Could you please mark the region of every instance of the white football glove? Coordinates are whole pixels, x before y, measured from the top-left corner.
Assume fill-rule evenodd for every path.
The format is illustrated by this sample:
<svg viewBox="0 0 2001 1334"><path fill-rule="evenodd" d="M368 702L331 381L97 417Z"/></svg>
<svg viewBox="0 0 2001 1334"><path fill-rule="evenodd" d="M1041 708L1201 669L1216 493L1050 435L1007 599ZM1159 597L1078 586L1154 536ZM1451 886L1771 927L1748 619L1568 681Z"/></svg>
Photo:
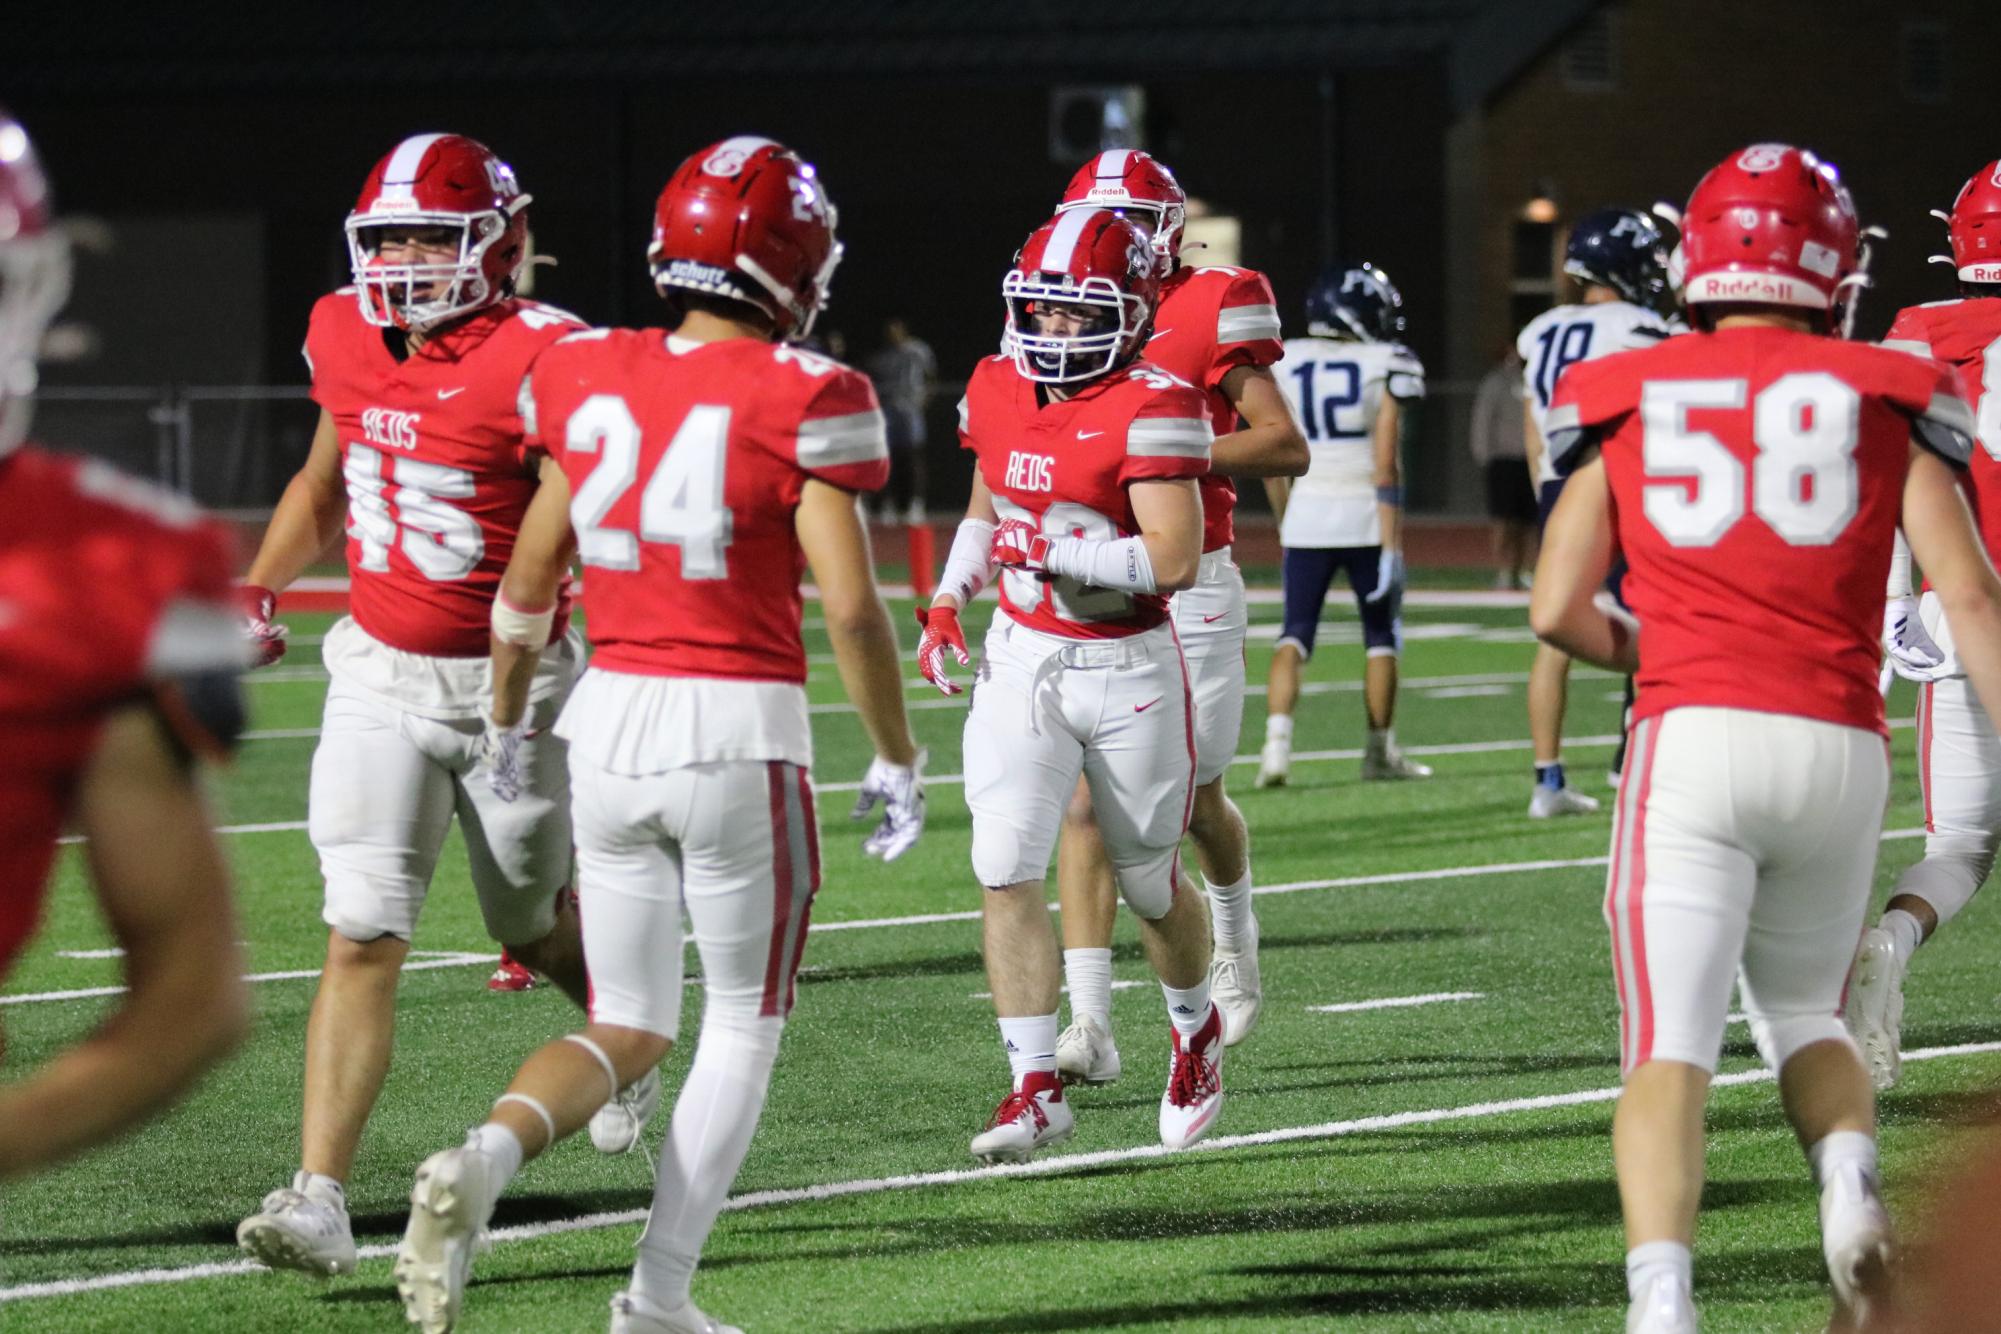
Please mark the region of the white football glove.
<svg viewBox="0 0 2001 1334"><path fill-rule="evenodd" d="M503 727L487 717L475 757L487 770L487 780L494 794L505 803L518 799L524 783L520 752L522 744L536 735L536 731L528 726L525 718L513 727Z"/></svg>
<svg viewBox="0 0 2001 1334"><path fill-rule="evenodd" d="M1368 603L1374 603L1389 599L1393 610L1399 609L1404 595L1407 575L1404 556L1400 550L1385 546L1380 551L1376 585L1363 600Z"/></svg>
<svg viewBox="0 0 2001 1334"><path fill-rule="evenodd" d="M1955 669L1945 653L1926 630L1918 611L1918 600L1914 597L1905 596L1886 600L1884 613L1883 642L1889 664L1896 674L1916 682L1934 681L1953 674Z"/></svg>
<svg viewBox="0 0 2001 1334"><path fill-rule="evenodd" d="M906 767L893 764L878 756L871 761L850 816L854 821L868 818L880 801L884 809L880 822L864 841L863 851L886 862L895 861L916 843L924 829L926 807L921 775L929 752L920 749L913 765Z"/></svg>

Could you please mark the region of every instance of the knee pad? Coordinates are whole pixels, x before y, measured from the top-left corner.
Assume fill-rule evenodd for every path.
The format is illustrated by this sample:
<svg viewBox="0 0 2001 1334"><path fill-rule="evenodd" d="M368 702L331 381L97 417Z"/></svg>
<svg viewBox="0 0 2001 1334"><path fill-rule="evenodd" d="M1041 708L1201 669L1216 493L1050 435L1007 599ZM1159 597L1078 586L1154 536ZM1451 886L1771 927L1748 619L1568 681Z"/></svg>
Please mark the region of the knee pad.
<svg viewBox="0 0 2001 1334"><path fill-rule="evenodd" d="M1822 1041L1839 1041L1860 1057L1859 1050L1839 1017L1824 1015L1799 1015L1771 1016L1752 1014L1749 1019L1754 1040L1762 1057L1774 1072L1780 1071L1791 1058L1806 1047Z"/></svg>
<svg viewBox="0 0 2001 1334"><path fill-rule="evenodd" d="M1135 915L1145 920L1157 921L1171 910L1179 879L1178 856L1178 840L1176 845L1165 848L1141 861L1114 866L1120 896Z"/></svg>
<svg viewBox="0 0 2001 1334"><path fill-rule="evenodd" d="M1923 899L1934 911L1940 926L1951 920L1969 902L1991 872L1996 856L1996 837L1989 833L1937 833L1927 836L1925 857L1905 870L1892 891L1892 897L1907 894Z"/></svg>

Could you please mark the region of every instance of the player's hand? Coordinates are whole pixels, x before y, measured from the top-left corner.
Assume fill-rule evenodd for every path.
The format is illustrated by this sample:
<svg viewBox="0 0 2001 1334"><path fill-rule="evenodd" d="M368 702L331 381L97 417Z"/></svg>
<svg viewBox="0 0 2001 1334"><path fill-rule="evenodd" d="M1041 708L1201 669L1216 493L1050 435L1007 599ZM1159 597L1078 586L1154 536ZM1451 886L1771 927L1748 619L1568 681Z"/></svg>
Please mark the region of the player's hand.
<svg viewBox="0 0 2001 1334"><path fill-rule="evenodd" d="M478 745L476 758L486 768L488 785L502 802L512 802L518 798L524 785L520 753L523 743L537 735L537 731L529 727L525 718L512 727L503 727L489 717L484 720L484 730Z"/></svg>
<svg viewBox="0 0 2001 1334"><path fill-rule="evenodd" d="M1406 567L1404 557L1400 550L1386 546L1380 550L1376 585L1363 600L1368 603L1377 603L1389 598L1393 609L1400 606L1404 594L1406 581Z"/></svg>
<svg viewBox="0 0 2001 1334"><path fill-rule="evenodd" d="M277 601L276 595L267 588L245 584L236 589L238 611L242 614L244 635L251 645L254 659L250 665L254 668L272 665L284 656L287 646L288 627L272 623Z"/></svg>
<svg viewBox="0 0 2001 1334"><path fill-rule="evenodd" d="M1038 572L1044 571L1050 541L1035 526L1018 519L1007 519L996 527L991 548L992 559L1002 567Z"/></svg>
<svg viewBox="0 0 2001 1334"><path fill-rule="evenodd" d="M970 666L971 659L956 608L949 605L939 605L928 608L918 608L915 615L922 630L917 652L918 664L922 676L946 695L962 693L963 689L947 673L944 660L945 651L949 648L961 666Z"/></svg>
<svg viewBox="0 0 2001 1334"><path fill-rule="evenodd" d="M896 860L916 843L924 828L926 808L921 775L929 753L921 749L911 766L896 765L878 756L873 759L865 775L850 818L858 821L869 817L879 802L884 807L881 821L863 842L864 853L887 862Z"/></svg>
<svg viewBox="0 0 2001 1334"><path fill-rule="evenodd" d="M1917 682L1934 681L1953 674L1956 668L1925 628L1918 611L1918 601L1915 597L1905 596L1887 600L1884 611L1883 642L1890 666L1896 674Z"/></svg>

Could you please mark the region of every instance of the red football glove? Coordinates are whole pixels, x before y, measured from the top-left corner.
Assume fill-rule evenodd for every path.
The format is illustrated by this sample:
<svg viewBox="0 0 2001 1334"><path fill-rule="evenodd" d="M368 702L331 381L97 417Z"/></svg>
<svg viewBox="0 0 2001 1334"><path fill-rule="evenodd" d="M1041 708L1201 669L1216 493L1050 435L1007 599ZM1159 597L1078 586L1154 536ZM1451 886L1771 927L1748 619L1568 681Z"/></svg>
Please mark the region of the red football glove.
<svg viewBox="0 0 2001 1334"><path fill-rule="evenodd" d="M1037 572L1043 571L1050 543L1048 538L1040 533L1035 526L1019 519L1009 519L996 526L991 549L992 559L1000 566Z"/></svg>
<svg viewBox="0 0 2001 1334"><path fill-rule="evenodd" d="M253 667L269 666L280 660L286 652L288 627L271 623L271 618L275 613L276 595L267 588L245 584L236 589L238 607L244 619L244 635L251 643L254 656Z"/></svg>
<svg viewBox="0 0 2001 1334"><path fill-rule="evenodd" d="M946 605L916 609L916 617L922 629L918 650L918 663L921 675L946 695L962 693L963 689L946 672L944 654L948 646L962 667L970 665L971 660L956 608Z"/></svg>

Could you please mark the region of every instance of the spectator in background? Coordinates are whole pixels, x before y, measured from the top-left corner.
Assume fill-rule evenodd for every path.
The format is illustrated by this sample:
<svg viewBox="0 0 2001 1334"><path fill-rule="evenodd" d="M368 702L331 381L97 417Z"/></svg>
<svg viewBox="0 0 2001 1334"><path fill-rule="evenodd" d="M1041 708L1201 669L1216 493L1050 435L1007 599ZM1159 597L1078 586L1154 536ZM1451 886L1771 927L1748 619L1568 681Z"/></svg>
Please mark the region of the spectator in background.
<svg viewBox="0 0 2001 1334"><path fill-rule="evenodd" d="M1480 379L1473 407L1469 440L1471 454L1484 471L1487 512L1493 523L1492 536L1497 588L1518 589L1525 587L1537 517L1536 495L1530 483L1525 461L1522 362L1512 342L1507 343L1501 359Z"/></svg>
<svg viewBox="0 0 2001 1334"><path fill-rule="evenodd" d="M864 369L874 384L885 420L893 471L886 489L887 517L906 517L910 523L922 522L926 489L926 437L925 410L931 386L936 377L935 355L927 343L911 334L901 317L892 317L884 328L885 345L869 358Z"/></svg>

